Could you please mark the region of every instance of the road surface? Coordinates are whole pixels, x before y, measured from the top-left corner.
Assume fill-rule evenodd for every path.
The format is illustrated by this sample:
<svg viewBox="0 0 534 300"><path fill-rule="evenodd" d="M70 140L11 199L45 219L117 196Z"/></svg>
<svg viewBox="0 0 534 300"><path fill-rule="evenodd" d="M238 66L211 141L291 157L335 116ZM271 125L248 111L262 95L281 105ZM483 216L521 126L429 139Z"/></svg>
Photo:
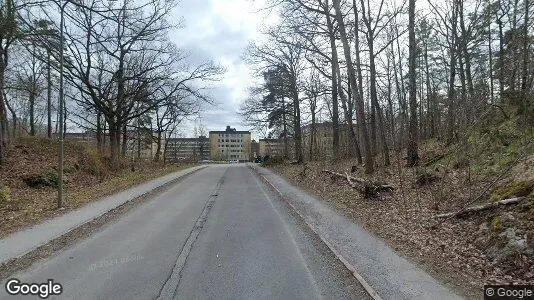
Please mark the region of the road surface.
<svg viewBox="0 0 534 300"><path fill-rule="evenodd" d="M193 174L129 212L118 220L51 258L37 262L30 268L12 276L24 282L46 282L49 278L62 285L63 293L57 298L64 299L320 299L369 299L365 291L328 249L285 204L275 197L244 164L210 166ZM0 299L22 298L10 296L2 289Z"/></svg>

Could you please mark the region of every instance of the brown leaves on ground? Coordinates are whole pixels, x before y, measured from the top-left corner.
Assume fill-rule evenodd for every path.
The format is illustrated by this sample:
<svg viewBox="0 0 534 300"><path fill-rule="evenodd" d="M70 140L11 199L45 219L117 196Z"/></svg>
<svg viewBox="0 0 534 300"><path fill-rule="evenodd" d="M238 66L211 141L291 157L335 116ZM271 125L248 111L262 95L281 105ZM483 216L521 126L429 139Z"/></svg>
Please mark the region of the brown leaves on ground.
<svg viewBox="0 0 534 300"><path fill-rule="evenodd" d="M9 192L9 200L0 202L0 238L11 233L64 213L107 195L120 191L140 183L186 167L189 165L166 165L151 163L138 164L133 172L128 164L117 170L104 169L105 159L98 157L94 150L87 144L66 141L65 178L65 203L64 208L60 210L56 209L57 189L50 187L30 188L23 180L28 177L49 172L56 172L58 145L56 141L36 138L24 138L9 148L7 164L0 165L0 188Z"/></svg>
<svg viewBox="0 0 534 300"><path fill-rule="evenodd" d="M429 272L446 283L451 283L469 296L480 297L479 291L485 283L502 283L506 282L525 283L534 281L532 257L519 256L515 261L497 261L487 256L486 242L497 232L480 229L505 210L511 210L515 217L514 227L530 228L534 231L534 223L514 212L513 207L501 208L487 212L475 214L463 219L451 219L434 226L433 216L439 213L459 210L479 194L483 194L482 201L487 201L489 195L485 195L489 179L478 178L466 169L442 168L406 168L402 156L398 155L392 159L392 165L378 169L371 179L393 185L396 190L392 193L385 193L374 199L365 199L355 190L348 186L344 180L334 178L320 171L326 169L334 169L340 172L350 172L352 167L358 164L355 160L346 160L336 163L322 161L296 165L281 164L273 166L274 170L294 183L315 194L343 214L357 221L369 230L385 240L395 249L420 265ZM359 177L365 178L362 166L358 166L355 174ZM432 178L421 184L421 177Z"/></svg>

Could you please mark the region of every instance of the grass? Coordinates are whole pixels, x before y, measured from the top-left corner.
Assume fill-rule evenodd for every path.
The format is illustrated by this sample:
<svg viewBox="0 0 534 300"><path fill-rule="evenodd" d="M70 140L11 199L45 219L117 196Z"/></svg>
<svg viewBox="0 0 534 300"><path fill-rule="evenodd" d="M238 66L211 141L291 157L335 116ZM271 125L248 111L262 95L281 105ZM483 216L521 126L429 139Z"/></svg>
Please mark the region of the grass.
<svg viewBox="0 0 534 300"><path fill-rule="evenodd" d="M68 206L72 205L77 206L92 201L93 199L103 197L129 188L136 185L165 175L174 172L194 166L194 165L185 164L183 165L170 165L159 168L157 167L144 168L134 172L127 172L111 178L110 179L97 184L91 187L91 189L85 190L75 189L77 190L67 189L66 196L69 202Z"/></svg>
<svg viewBox="0 0 534 300"><path fill-rule="evenodd" d="M64 213L107 195L115 193L151 179L170 173L193 165L165 165L149 162L136 164L134 172L130 163L121 162L120 168L110 168L108 159L101 157L95 146L85 143L66 141L65 146L65 171L64 178L65 198L64 209L57 210L57 152L58 146L57 141L34 137L23 137L12 144L8 151L8 163L0 166L0 237Z"/></svg>

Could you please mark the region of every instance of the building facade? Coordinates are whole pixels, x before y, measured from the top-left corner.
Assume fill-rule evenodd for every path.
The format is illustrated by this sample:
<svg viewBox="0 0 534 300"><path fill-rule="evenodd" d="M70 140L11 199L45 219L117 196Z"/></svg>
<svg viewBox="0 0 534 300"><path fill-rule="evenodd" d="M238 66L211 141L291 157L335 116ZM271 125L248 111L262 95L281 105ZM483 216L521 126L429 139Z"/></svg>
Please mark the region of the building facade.
<svg viewBox="0 0 534 300"><path fill-rule="evenodd" d="M268 155L274 157L280 157L284 156L284 140L282 139L260 139L259 142L259 155L263 157ZM290 153L287 154L290 155ZM289 144L288 147L289 148Z"/></svg>
<svg viewBox="0 0 534 300"><path fill-rule="evenodd" d="M260 155L259 148L259 143L257 141L253 140L251 142L251 160L255 158Z"/></svg>
<svg viewBox="0 0 534 300"><path fill-rule="evenodd" d="M133 158L140 159L149 160L154 158L156 154L157 150L157 146L158 134L150 130L142 129L144 130L132 131L127 131L126 136L126 155ZM165 141L165 133L162 133L162 146ZM122 138L121 141L122 144Z"/></svg>
<svg viewBox="0 0 534 300"><path fill-rule="evenodd" d="M227 126L225 131L209 131L210 149L211 160L224 161L237 160L241 162L249 161L252 159L251 144L251 135L250 131L238 131L234 128Z"/></svg>
<svg viewBox="0 0 534 300"><path fill-rule="evenodd" d="M333 128L331 122L315 123L312 129L311 124L302 127L303 155L309 160L311 155L313 159L331 158L333 154ZM350 148L348 134L348 129L346 125L340 124L339 137L340 141L340 155L344 156L348 155Z"/></svg>
<svg viewBox="0 0 534 300"><path fill-rule="evenodd" d="M170 162L187 161L195 161L210 160L210 154L209 139L204 136L200 136L197 138L168 138L166 142L165 160Z"/></svg>

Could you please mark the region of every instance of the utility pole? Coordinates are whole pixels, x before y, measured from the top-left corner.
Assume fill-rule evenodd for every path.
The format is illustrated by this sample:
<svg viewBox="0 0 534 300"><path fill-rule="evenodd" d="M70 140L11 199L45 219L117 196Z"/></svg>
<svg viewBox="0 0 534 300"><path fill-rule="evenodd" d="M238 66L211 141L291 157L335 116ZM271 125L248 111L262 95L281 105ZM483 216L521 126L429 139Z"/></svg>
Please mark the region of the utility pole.
<svg viewBox="0 0 534 300"><path fill-rule="evenodd" d="M67 4L69 0L65 0L65 1L62 5L60 1L60 55L59 72L60 74L59 81L59 146L58 173L58 188L57 209L62 208L64 204L63 182L64 164L64 97L64 80L63 76L64 60L64 11Z"/></svg>

